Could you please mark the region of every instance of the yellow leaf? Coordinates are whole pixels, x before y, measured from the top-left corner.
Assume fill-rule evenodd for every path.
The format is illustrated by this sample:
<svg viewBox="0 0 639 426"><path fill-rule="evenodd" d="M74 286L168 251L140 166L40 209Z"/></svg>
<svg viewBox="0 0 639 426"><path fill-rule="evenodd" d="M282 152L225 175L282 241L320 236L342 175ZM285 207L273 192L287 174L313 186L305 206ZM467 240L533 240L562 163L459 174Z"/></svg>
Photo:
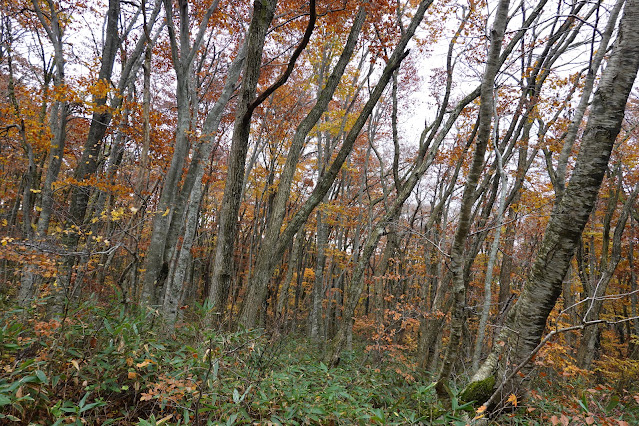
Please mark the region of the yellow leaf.
<svg viewBox="0 0 639 426"><path fill-rule="evenodd" d="M168 421L169 420L173 417L173 414L171 414L163 418L156 422L156 426L157 424L158 426Z"/></svg>
<svg viewBox="0 0 639 426"><path fill-rule="evenodd" d="M30 189L30 192L35 193L40 193L41 191L42 190Z"/></svg>
<svg viewBox="0 0 639 426"><path fill-rule="evenodd" d="M79 371L80 371L80 369L79 364L77 360L72 360L70 361L73 366Z"/></svg>
<svg viewBox="0 0 639 426"><path fill-rule="evenodd" d="M145 359L143 362L136 364L136 367L141 368L145 367L153 362L149 359Z"/></svg>
<svg viewBox="0 0 639 426"><path fill-rule="evenodd" d="M487 408L485 405L481 405L483 406L478 407L476 411L476 415L473 419L473 420L477 420L482 418L485 417L485 414L484 414Z"/></svg>
<svg viewBox="0 0 639 426"><path fill-rule="evenodd" d="M164 212L162 216L165 217L169 214L170 210L170 208L167 208L165 212Z"/></svg>
<svg viewBox="0 0 639 426"><path fill-rule="evenodd" d="M507 400L507 402L511 403L512 405L516 407L517 405L517 396L514 394L510 394L510 395Z"/></svg>

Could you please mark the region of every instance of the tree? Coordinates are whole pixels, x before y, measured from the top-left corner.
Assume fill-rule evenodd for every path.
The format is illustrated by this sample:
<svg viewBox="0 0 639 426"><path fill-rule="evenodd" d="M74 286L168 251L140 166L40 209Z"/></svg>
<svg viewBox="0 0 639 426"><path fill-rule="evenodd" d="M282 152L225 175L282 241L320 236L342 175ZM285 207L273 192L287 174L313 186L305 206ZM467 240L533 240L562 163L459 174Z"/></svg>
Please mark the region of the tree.
<svg viewBox="0 0 639 426"><path fill-rule="evenodd" d="M154 215L151 237L151 245L145 260L145 274L141 298L143 304L153 306L163 306L163 313L169 313L173 321L177 311L179 289L170 286L167 291L166 280L174 271L169 264L173 256L177 255L175 243L183 230L185 212L192 188L196 183L198 158L183 191L179 192L179 185L190 148L189 132L193 132L191 116L191 101L196 95L193 90L193 67L196 56L205 35L208 23L220 1L215 1L209 5L199 25L195 40L191 42L191 25L188 2L183 0L178 3L179 27L175 26L172 1L164 2L172 63L176 76L177 127L175 131L175 143L170 165L164 180L156 211ZM218 119L228 99L228 95L220 97L223 106L213 109L220 112L212 120ZM165 294L168 290L169 296L165 305ZM207 129L214 133L217 129Z"/></svg>
<svg viewBox="0 0 639 426"><path fill-rule="evenodd" d="M522 364L527 364L536 351L546 327L546 321L562 290L562 284L584 228L594 206L603 177L624 116L625 107L639 68L639 35L632 28L639 16L639 1L631 0L626 3L619 27L619 34L613 48L609 61L593 99L591 110L573 173L566 191L557 208L552 215L530 276L525 285L521 295L511 312L489 356L473 377L472 383L488 380L492 376L499 381L498 389L509 388L518 389L522 382L514 379L512 371L521 369ZM500 359L501 354L508 355Z"/></svg>
<svg viewBox="0 0 639 426"><path fill-rule="evenodd" d="M240 93L240 101L237 107L226 181L220 215L212 281L209 293L209 298L215 308L222 310L230 284L233 261L233 251L237 230L237 218L242 191L244 185L245 165L248 148L251 120L255 109L288 80L300 55L307 45L314 30L316 18L315 1L309 2L310 18L302 40L293 53L285 71L274 84L256 97L256 92L262 60L262 53L268 29L274 16L277 1L255 1L253 15L247 36L247 56Z"/></svg>

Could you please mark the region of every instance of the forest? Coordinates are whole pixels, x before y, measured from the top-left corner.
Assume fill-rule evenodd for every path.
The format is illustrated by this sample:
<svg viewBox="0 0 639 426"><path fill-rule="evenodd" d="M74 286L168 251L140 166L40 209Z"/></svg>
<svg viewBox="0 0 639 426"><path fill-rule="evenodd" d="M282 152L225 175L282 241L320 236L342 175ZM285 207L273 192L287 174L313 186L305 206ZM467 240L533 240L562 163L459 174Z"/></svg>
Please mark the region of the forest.
<svg viewBox="0 0 639 426"><path fill-rule="evenodd" d="M10 0L0 2L0 422L9 425L426 424L639 425L639 261L634 250L639 244L639 0Z"/></svg>

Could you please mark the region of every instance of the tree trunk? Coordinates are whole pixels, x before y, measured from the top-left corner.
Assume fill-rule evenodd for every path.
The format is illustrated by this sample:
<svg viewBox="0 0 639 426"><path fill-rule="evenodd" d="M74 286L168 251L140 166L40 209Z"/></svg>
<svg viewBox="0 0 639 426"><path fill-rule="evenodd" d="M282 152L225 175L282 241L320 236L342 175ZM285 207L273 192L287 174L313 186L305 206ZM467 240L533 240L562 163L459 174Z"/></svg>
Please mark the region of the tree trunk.
<svg viewBox="0 0 639 426"><path fill-rule="evenodd" d="M602 75L599 88L593 98L592 106L573 174L564 196L552 215L530 276L518 301L511 311L506 324L493 346L493 350L473 378L473 383L487 379L491 376L499 380L509 376L495 373L499 370L508 372L527 363L540 342L546 326L546 321L562 290L562 283L582 233L596 200L615 140L620 130L627 100L639 68L639 32L634 30L639 17L639 0L629 0L626 5L620 26L619 34L607 66ZM520 384L510 382L498 385L501 390L508 386L507 391L499 395L508 395L511 387L514 392L520 388ZM501 354L509 354L501 358ZM496 402L489 400L487 404Z"/></svg>
<svg viewBox="0 0 639 426"><path fill-rule="evenodd" d="M276 322L279 328L283 328L285 321L284 315L285 309L288 305L289 294L289 289L293 276L294 271L297 270L299 274L302 257L302 247L305 240L305 233L301 231L297 235L292 247L288 264L287 272L281 289L278 294L278 298L276 308Z"/></svg>
<svg viewBox="0 0 639 426"><path fill-rule="evenodd" d="M499 58L508 18L509 0L501 0L498 6L491 34L486 66L482 80L477 141L472 163L462 197L458 223L451 251L450 269L452 274L452 295L453 299L450 338L445 357L437 381L436 389L438 397L447 405L451 402L447 383L453 367L457 360L463 325L465 320L466 300L466 283L464 279L464 251L468 234L470 229L472 208L476 197L476 190L484 165L484 158L490 136L494 105L493 94L496 74L500 66Z"/></svg>
<svg viewBox="0 0 639 426"><path fill-rule="evenodd" d="M268 29L273 19L277 2L276 0L256 0L254 4L253 14L247 37L247 53L241 89L239 96L231 145L231 150L229 155L226 181L218 223L218 232L214 262L213 275L209 290L209 301L218 312L223 312L230 287L233 268L234 244L237 232L237 220L244 181L245 167L252 115L255 107L253 106L262 60L262 54ZM254 309L259 309L261 302Z"/></svg>
<svg viewBox="0 0 639 426"><path fill-rule="evenodd" d="M174 149L170 165L164 180L156 211L154 215L150 243L145 259L145 271L141 300L143 305L164 306L165 285L170 272L170 262L175 246L170 246L167 250L167 240L172 236L177 239L175 222L179 222L178 231L183 231L187 203L192 193L185 194L183 203L176 204L179 194L179 183L182 177L183 169L189 150L189 132L191 128L191 98L196 95L192 92L193 66L194 58L201 44L207 24L219 1L214 1L209 7L200 24L195 40L191 43L190 15L187 0L178 1L180 22L177 30L173 18L173 6L171 1L165 0L164 4L171 51L172 64L176 74L177 84L176 90L177 120Z"/></svg>
<svg viewBox="0 0 639 426"><path fill-rule="evenodd" d="M329 233L329 227L326 222L324 213L318 209L317 216L316 253L316 261L315 276L312 293L312 297L309 327L309 337L314 341L318 343L322 332L321 328L322 318L322 304L324 297L324 285L325 279L324 275L326 268L326 247L328 243Z"/></svg>
<svg viewBox="0 0 639 426"><path fill-rule="evenodd" d="M497 221L488 261L486 267L484 291L484 303L477 334L473 356L473 362L472 367L474 372L478 369L481 357L486 329L490 313L490 309L492 304L492 285L493 271L496 261L499 247L505 208L506 196L508 180L503 166L502 157L498 147L495 145L495 149L498 161L498 169L501 182L499 207L497 213ZM497 142L496 133L494 139L496 145ZM499 128L495 124L495 129Z"/></svg>

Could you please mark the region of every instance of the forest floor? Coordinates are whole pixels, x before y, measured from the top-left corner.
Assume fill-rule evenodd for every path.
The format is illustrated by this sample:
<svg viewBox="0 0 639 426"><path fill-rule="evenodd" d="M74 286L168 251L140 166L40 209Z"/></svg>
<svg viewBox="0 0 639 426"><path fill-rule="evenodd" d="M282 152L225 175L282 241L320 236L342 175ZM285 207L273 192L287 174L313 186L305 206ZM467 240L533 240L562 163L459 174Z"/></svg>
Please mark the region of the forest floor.
<svg viewBox="0 0 639 426"><path fill-rule="evenodd" d="M133 315L122 309L85 305L59 320L45 319L42 305L28 311L2 306L0 317L0 424L76 424L156 425L259 424L466 424L478 415L471 404L460 404L453 400L453 410L443 411L437 403L431 379L425 374L419 374L410 360L416 355L397 356L392 352L370 351L357 336L354 350L345 354L338 368L329 369L321 360L327 345L312 343L298 335L274 336L257 330L223 333L207 330L197 313L169 333L149 315ZM614 383L601 383L601 377L563 376L541 366L528 398L500 415L493 424L589 424L630 425L639 424L639 392L631 377ZM464 374L458 380L463 384Z"/></svg>

